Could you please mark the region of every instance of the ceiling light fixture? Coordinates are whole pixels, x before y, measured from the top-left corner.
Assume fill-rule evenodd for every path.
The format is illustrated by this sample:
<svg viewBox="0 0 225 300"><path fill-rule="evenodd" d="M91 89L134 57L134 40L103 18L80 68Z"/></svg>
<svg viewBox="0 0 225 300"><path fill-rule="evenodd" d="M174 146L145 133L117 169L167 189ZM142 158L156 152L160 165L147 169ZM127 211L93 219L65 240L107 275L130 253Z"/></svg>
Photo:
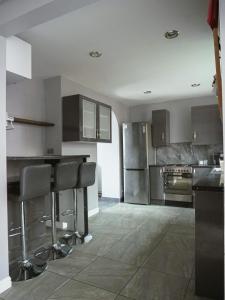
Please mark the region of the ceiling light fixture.
<svg viewBox="0 0 225 300"><path fill-rule="evenodd" d="M180 33L178 32L180 31L174 30L169 30L171 31L167 31L164 35L166 39L173 39L178 37Z"/></svg>
<svg viewBox="0 0 225 300"><path fill-rule="evenodd" d="M150 90L146 90L145 92L144 90L144 94L151 94L153 92Z"/></svg>
<svg viewBox="0 0 225 300"><path fill-rule="evenodd" d="M195 83L190 85L192 86L190 87L199 87L200 85L200 83Z"/></svg>
<svg viewBox="0 0 225 300"><path fill-rule="evenodd" d="M93 50L89 52L89 55L93 58L98 58L102 56L102 53L98 51L94 50Z"/></svg>

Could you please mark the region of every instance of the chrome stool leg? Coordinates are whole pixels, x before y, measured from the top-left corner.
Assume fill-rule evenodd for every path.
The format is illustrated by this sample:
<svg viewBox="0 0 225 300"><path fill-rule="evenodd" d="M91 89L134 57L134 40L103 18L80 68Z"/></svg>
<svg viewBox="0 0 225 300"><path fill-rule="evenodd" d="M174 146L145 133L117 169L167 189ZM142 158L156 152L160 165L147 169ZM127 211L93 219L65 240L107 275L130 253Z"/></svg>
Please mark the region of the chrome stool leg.
<svg viewBox="0 0 225 300"><path fill-rule="evenodd" d="M73 230L74 228L73 237L73 243L76 244L78 238L82 244L84 241L83 235L80 234L78 230L78 203L77 190L75 189L73 189L73 200L74 206L73 223Z"/></svg>
<svg viewBox="0 0 225 300"><path fill-rule="evenodd" d="M21 234L22 254L22 259L19 263L19 266L20 270L19 275L17 281L26 280L27 280L36 276L40 274L45 271L47 267L47 263L39 259L35 258L30 258L28 257L27 248L26 238L25 219L25 205L24 201L21 201L21 231L20 236Z"/></svg>
<svg viewBox="0 0 225 300"><path fill-rule="evenodd" d="M62 244L58 241L57 237L56 222L56 207L55 192L52 192L51 207L51 214L52 232L52 256L53 260L54 260L61 257L65 257L71 253L73 249L72 247L66 244Z"/></svg>

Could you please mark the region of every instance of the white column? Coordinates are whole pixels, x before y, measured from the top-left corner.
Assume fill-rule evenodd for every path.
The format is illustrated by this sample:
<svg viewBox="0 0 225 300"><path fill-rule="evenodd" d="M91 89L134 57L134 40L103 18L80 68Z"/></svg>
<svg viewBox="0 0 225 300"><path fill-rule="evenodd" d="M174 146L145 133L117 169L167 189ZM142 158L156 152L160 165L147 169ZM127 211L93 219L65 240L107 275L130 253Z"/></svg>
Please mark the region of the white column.
<svg viewBox="0 0 225 300"><path fill-rule="evenodd" d="M11 280L9 276L9 271L8 264L9 266L8 257L8 231L7 208L7 186L6 163L6 133L5 126L6 104L6 39L0 36L0 242L0 294L11 286Z"/></svg>

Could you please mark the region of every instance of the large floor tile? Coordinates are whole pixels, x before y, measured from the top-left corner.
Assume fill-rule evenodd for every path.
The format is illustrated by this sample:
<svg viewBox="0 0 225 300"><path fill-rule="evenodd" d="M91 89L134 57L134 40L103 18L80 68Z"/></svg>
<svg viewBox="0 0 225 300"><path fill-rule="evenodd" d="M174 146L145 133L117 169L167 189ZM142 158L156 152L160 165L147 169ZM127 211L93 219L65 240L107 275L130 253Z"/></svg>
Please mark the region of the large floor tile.
<svg viewBox="0 0 225 300"><path fill-rule="evenodd" d="M199 297L195 295L195 281L193 280L191 280L188 287L186 295L184 299L187 300L211 300L213 299L203 297Z"/></svg>
<svg viewBox="0 0 225 300"><path fill-rule="evenodd" d="M72 280L65 285L61 288L58 289L54 294L50 296L49 300L51 299L64 300L114 300L116 297L116 295L107 291L79 282Z"/></svg>
<svg viewBox="0 0 225 300"><path fill-rule="evenodd" d="M89 243L78 245L77 246L78 251L80 251L84 253L88 253L94 255L100 256L104 256L110 249L120 241L121 237L121 236L117 238L115 235L111 234L98 234L97 236L93 235L93 238Z"/></svg>
<svg viewBox="0 0 225 300"><path fill-rule="evenodd" d="M44 300L48 298L55 290L64 284L68 281L68 279L60 275L48 272L45 272L45 273L34 279L23 282L14 283L12 288L7 291L1 295L5 300Z"/></svg>
<svg viewBox="0 0 225 300"><path fill-rule="evenodd" d="M136 267L125 264L108 259L99 257L91 264L84 270L75 277L75 279L83 282L92 284L97 287L105 289L116 293L120 291L134 274L137 270Z"/></svg>
<svg viewBox="0 0 225 300"><path fill-rule="evenodd" d="M124 289L121 294L129 298L129 297L133 299L140 300L179 300L183 299L185 291L188 281L183 278L175 276L152 271L147 269L140 269Z"/></svg>
<svg viewBox="0 0 225 300"><path fill-rule="evenodd" d="M160 241L162 237L161 235L155 234L149 235L148 237L144 237L140 231L139 235L129 237L123 240L122 240L113 247L111 249L105 256L105 257L133 265L140 266L143 264Z"/></svg>
<svg viewBox="0 0 225 300"><path fill-rule="evenodd" d="M124 296L119 296L115 299L118 300L133 300L130 298L128 298Z"/></svg>
<svg viewBox="0 0 225 300"><path fill-rule="evenodd" d="M194 253L193 253L189 251L170 251L165 247L161 244L160 246L156 248L148 259L145 263L143 267L148 268L152 270L183 277L187 278L191 278L192 272L193 272L194 258Z"/></svg>
<svg viewBox="0 0 225 300"><path fill-rule="evenodd" d="M169 251L179 251L177 252L183 251L187 251L194 252L195 250L195 239L193 235L187 235L189 234L183 235L174 233L170 233L170 232L166 234L160 243L160 247L162 247L168 250Z"/></svg>
<svg viewBox="0 0 225 300"><path fill-rule="evenodd" d="M169 229L169 233L170 232L178 234L187 235L193 235L194 237L195 233L195 226L190 224L180 223L182 224L172 224Z"/></svg>
<svg viewBox="0 0 225 300"><path fill-rule="evenodd" d="M96 256L80 252L75 249L74 250L68 257L49 262L48 267L48 271L50 271L67 277L72 278L86 267L92 262L96 259Z"/></svg>

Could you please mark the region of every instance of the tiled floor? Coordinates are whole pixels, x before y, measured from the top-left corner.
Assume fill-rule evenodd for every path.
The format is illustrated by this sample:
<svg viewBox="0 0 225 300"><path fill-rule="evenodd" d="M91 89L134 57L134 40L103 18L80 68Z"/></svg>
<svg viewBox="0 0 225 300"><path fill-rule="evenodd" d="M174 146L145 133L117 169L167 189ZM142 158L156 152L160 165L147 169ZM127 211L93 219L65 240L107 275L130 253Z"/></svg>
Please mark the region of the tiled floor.
<svg viewBox="0 0 225 300"><path fill-rule="evenodd" d="M196 300L200 298L194 296L194 283L193 279L194 261L194 209L156 206L143 206L124 204L116 204L102 210L99 215L90 218L90 230L95 238L90 243L83 245L77 245L71 255L65 259L54 261L49 263L48 271L37 278L26 282L15 283L11 289L0 296L6 300L85 300L152 300Z"/></svg>

